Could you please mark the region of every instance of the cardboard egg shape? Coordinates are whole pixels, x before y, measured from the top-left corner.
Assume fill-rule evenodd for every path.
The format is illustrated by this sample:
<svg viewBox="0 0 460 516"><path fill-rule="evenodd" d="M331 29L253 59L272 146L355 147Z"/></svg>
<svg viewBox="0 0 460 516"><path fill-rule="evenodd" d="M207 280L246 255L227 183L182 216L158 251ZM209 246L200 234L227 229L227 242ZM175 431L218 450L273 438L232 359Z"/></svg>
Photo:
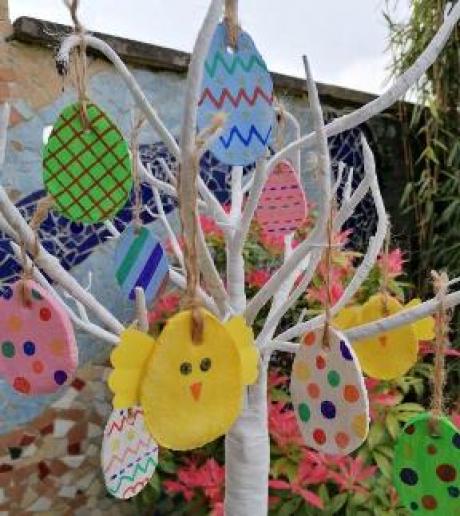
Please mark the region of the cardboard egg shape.
<svg viewBox="0 0 460 516"><path fill-rule="evenodd" d="M78 349L71 321L61 304L37 283L31 280L20 280L13 285L4 289L4 296L0 300L0 374L17 393L30 396L54 393L71 380L78 366Z"/></svg>
<svg viewBox="0 0 460 516"><path fill-rule="evenodd" d="M323 347L323 328L305 335L293 363L290 388L292 401L301 433L307 446L323 453L342 455L349 454L360 446L367 436L369 425L369 404L363 376L355 354L344 336L330 328L329 350Z"/></svg>
<svg viewBox="0 0 460 516"><path fill-rule="evenodd" d="M51 134L43 150L43 176L45 187L54 200L54 207L67 218L73 221L92 224L112 218L127 203L133 183L131 158L128 145L120 131L108 116L99 107L92 103L88 103L86 108L88 125L84 124L80 103L75 103L64 108L53 127Z"/></svg>
<svg viewBox="0 0 460 516"><path fill-rule="evenodd" d="M433 421L430 413L424 413L416 416L407 423L398 438L395 448L395 453L393 463L393 482L404 505L414 514L432 514L436 516L443 516L460 514L460 431L444 416Z"/></svg>
<svg viewBox="0 0 460 516"><path fill-rule="evenodd" d="M119 239L115 253L114 261L117 281L126 297L131 300L135 300L135 287L142 287L145 293L146 301L149 305L160 295L169 278L169 262L164 248L153 232L144 227L137 230L132 224L125 231Z"/></svg>
<svg viewBox="0 0 460 516"><path fill-rule="evenodd" d="M262 193L256 212L256 220L264 232L274 236L284 236L292 233L298 229L305 220L308 214L308 208L305 194L299 176L290 161L284 160L277 164L271 172Z"/></svg>
<svg viewBox="0 0 460 516"><path fill-rule="evenodd" d="M113 410L106 425L104 432L101 455L101 460L105 483L108 491L113 496L120 499L129 499L138 494L146 485L154 474L158 461L158 447L145 426L144 415L142 407L133 407L129 409Z"/></svg>
<svg viewBox="0 0 460 516"><path fill-rule="evenodd" d="M243 30L239 31L236 48L229 48L226 24L220 23L216 29L205 61L204 74L198 109L198 130L200 131L210 126L215 115L223 112L226 116L225 127L209 149L222 162L228 165L249 165L265 155L273 137L273 128L275 120L275 114L273 106L273 82L263 59L257 50L251 37Z"/></svg>

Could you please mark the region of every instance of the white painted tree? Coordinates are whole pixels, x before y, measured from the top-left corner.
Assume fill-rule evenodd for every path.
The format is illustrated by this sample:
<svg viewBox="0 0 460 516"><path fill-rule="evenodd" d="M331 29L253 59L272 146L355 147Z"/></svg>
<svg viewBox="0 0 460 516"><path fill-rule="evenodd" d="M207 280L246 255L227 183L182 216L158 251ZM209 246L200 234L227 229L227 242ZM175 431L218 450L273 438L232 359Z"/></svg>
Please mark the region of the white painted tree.
<svg viewBox="0 0 460 516"><path fill-rule="evenodd" d="M446 15L444 23L437 34L417 60L384 94L361 108L324 126L318 94L306 57L304 59L309 101L314 123L314 131L301 137L298 123L292 115L287 114L287 119L294 127L299 137L271 156L258 161L254 174L244 182L241 167L234 167L232 171L231 211L227 214L212 193L199 177L197 186L199 194L195 209L188 212L183 221L185 235L201 212L213 217L225 235L227 258L227 287L219 276L198 223L198 242L201 277L200 297L204 305L223 321L236 314L243 314L249 324L253 323L262 308L271 302L270 310L256 343L261 355L258 382L247 390L244 409L236 423L226 436L226 514L233 516L265 515L268 509L269 439L267 424L267 370L271 354L276 350L296 352L298 345L295 341L304 333L322 326L326 320L324 314L299 323L281 333L276 331L283 316L305 291L311 281L326 246L328 217L336 191L328 153L327 138L358 126L388 108L408 91L435 61L460 19L460 3L457 2ZM298 160L301 148L314 149L317 159L320 212L314 228L305 240L293 250L291 237L285 237L284 263L252 299L246 299L243 247L269 172L279 161L288 156ZM180 164L181 173L185 175L192 167L197 154L205 152L207 146L197 146L196 121L203 66L212 35L224 12L233 20L237 19L237 0L213 0L196 41L188 73L182 131L179 145L168 130L121 59L105 42L86 33L72 34L63 40L57 58L58 63L67 67L72 50L80 46L96 49L113 63L132 95L137 106ZM36 241L34 232L8 197L4 189L0 187L0 229L11 237L14 252L20 257L22 244L36 266L34 270L35 279L54 294L68 312L75 326L116 347L124 327L92 294L81 285ZM333 230L338 231L352 215L360 201L370 191L374 201L378 217L377 229L352 280L339 300L330 309L333 316L352 299L374 265L385 238L388 222L378 183L372 151L363 136L362 141L365 169L365 175L355 190L348 189L341 207L332 220ZM169 278L180 288L186 288L186 276L181 249L162 208L159 191L181 198L183 202L194 203L193 186L186 176L179 183L180 193L173 172L168 170L169 182L161 181L153 176L138 162L142 180L152 186L157 202L159 217L172 241L180 270L172 269ZM371 336L423 318L439 309L440 301L434 298L416 307L378 321L349 330L346 334L351 341ZM6 104L1 111L0 158L4 159L9 110ZM138 320L145 327L146 309L142 291L138 290L137 303ZM460 304L460 291L448 294L443 301L446 309ZM76 310L66 302L69 297L75 301ZM51 286L40 270L55 282ZM303 280L296 286L295 281L301 274ZM66 294L62 298L56 285Z"/></svg>

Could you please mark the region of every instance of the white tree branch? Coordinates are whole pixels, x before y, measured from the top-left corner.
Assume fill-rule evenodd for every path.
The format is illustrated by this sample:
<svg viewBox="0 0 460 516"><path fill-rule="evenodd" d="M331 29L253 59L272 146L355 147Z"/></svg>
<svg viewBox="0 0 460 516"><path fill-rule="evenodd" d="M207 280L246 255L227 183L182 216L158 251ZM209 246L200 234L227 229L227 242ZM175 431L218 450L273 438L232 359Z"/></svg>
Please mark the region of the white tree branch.
<svg viewBox="0 0 460 516"><path fill-rule="evenodd" d="M149 329L148 313L144 289L141 287L135 287L135 296L136 316L138 329L142 332L147 333Z"/></svg>
<svg viewBox="0 0 460 516"><path fill-rule="evenodd" d="M100 339L113 345L117 345L119 342L119 336L116 334L108 331L90 321L85 311L85 317L79 316L68 306L57 291L47 280L37 267L33 267L33 275L38 284L51 293L52 295L61 305L65 309L74 325L78 328ZM17 259L21 261L22 257L20 248L14 241L10 244ZM33 261L27 256L28 265L31 266ZM78 306L81 305L77 300Z"/></svg>
<svg viewBox="0 0 460 516"><path fill-rule="evenodd" d="M378 98L351 113L338 118L326 125L326 137L331 137L356 127L389 108L399 99L403 98L413 85L419 80L435 61L445 46L452 32L456 27L460 17L460 2L457 2L445 19L443 24L425 49L410 68L397 78L392 86ZM315 136L313 132L286 146L269 161L268 168L272 167L278 162L300 147L311 145Z"/></svg>
<svg viewBox="0 0 460 516"><path fill-rule="evenodd" d="M362 140L364 160L364 164L367 176L371 178L370 184L378 219L376 234L371 239L369 243L368 249L361 263L341 297L331 309L331 315L334 316L350 301L359 289L373 267L376 261L383 244L387 231L388 221L379 186L375 166L375 161L371 150L363 135ZM308 321L294 326L277 337L279 340L284 341L299 337L299 336L320 326L325 322L324 313Z"/></svg>
<svg viewBox="0 0 460 516"><path fill-rule="evenodd" d="M196 136L197 116L197 109L205 59L212 36L217 26L223 7L223 0L213 0L197 38L192 55L187 78L185 101L181 139L182 160L180 173L182 177L179 182L181 202L192 208L183 212L183 230L185 235L192 235L193 219L198 216L195 210L195 200L193 196L193 185L186 175L191 173L194 169L197 158ZM201 226L197 220L199 258L201 270L206 284L222 314L227 312L229 307L229 300L221 278L216 268L206 243Z"/></svg>
<svg viewBox="0 0 460 516"><path fill-rule="evenodd" d="M101 304L74 279L61 265L58 260L44 249L40 244L38 247L38 253L34 258L34 262L52 278L55 282L59 284L94 313L112 332L119 334L124 329L123 325ZM23 242L28 252L33 253L36 243L35 234L23 218L19 211L9 198L4 188L0 186L0 211L8 223L13 229L18 239Z"/></svg>
<svg viewBox="0 0 460 516"><path fill-rule="evenodd" d="M113 64L121 76L139 108L145 115L152 128L157 131L170 152L180 161L181 155L180 149L174 137L162 122L158 114L148 100L134 77L115 51L105 42L93 36L87 34L81 35L72 34L64 39L56 58L56 62L64 64L67 69L70 59L70 54L73 49L80 46L83 38L86 45L99 51Z"/></svg>
<svg viewBox="0 0 460 516"><path fill-rule="evenodd" d="M280 268L248 304L245 312L245 316L248 322L252 323L260 310L277 291L281 288L283 284L297 269L311 250L312 246L324 242L327 224L331 209L331 194L332 182L329 152L324 126L323 115L317 89L310 70L307 58L304 56L304 61L307 84L317 147L317 158L319 170L320 202L320 209L315 226L306 240L299 245ZM254 187L251 191L251 201L257 205L266 179L266 170L270 169L270 165L265 165L264 174L260 174L259 181L255 180ZM310 260L307 276L311 275L318 262L317 260Z"/></svg>

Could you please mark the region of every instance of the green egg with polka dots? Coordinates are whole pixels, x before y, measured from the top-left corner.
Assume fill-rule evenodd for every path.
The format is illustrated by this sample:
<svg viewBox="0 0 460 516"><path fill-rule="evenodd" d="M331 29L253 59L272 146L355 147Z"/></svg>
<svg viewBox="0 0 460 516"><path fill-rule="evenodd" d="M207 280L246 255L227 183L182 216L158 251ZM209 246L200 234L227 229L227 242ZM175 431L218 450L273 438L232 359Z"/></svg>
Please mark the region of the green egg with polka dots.
<svg viewBox="0 0 460 516"><path fill-rule="evenodd" d="M413 514L447 516L460 516L460 431L445 417L437 418L433 433L431 422L432 416L428 413L424 413L417 416L408 422L401 433L396 444L393 468L393 480L402 502Z"/></svg>

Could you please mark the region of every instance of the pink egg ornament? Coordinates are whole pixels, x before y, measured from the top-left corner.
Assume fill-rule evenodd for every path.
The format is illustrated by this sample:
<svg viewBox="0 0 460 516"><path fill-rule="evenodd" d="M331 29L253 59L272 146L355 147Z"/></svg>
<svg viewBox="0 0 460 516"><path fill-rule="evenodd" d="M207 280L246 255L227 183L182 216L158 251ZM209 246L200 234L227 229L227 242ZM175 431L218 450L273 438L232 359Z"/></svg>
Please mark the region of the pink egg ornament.
<svg viewBox="0 0 460 516"><path fill-rule="evenodd" d="M4 294L0 301L0 374L16 392L26 395L37 395L54 393L71 379L78 365L78 348L70 319L62 306L45 290L31 279L24 282L19 281L10 287L4 288Z"/></svg>
<svg viewBox="0 0 460 516"><path fill-rule="evenodd" d="M256 219L263 231L273 236L284 236L292 233L297 230L308 215L308 208L306 198L298 175L292 164L289 161L285 160L278 163L270 173L268 180L263 190L256 212Z"/></svg>

